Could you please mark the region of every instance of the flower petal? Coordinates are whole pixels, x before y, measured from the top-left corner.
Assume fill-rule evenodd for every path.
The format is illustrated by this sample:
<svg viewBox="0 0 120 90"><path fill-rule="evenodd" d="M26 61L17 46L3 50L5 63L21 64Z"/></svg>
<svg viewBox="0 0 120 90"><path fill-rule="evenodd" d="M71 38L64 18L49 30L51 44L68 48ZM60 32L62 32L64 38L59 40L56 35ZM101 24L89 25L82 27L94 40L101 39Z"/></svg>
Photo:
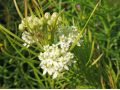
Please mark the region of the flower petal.
<svg viewBox="0 0 120 90"><path fill-rule="evenodd" d="M58 76L58 72L55 72L53 75L53 79L54 79Z"/></svg>

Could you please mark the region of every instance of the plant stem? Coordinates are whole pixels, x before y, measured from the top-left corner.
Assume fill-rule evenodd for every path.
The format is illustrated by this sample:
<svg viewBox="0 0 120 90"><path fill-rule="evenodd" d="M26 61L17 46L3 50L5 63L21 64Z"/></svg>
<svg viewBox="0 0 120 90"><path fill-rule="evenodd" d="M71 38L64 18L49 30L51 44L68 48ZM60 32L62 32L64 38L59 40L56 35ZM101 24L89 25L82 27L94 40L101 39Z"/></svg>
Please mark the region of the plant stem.
<svg viewBox="0 0 120 90"><path fill-rule="evenodd" d="M23 17L20 11L16 2L16 0L12 0L14 1L14 4L19 15L22 20L23 18Z"/></svg>
<svg viewBox="0 0 120 90"><path fill-rule="evenodd" d="M87 21L81 31L79 35L70 48L71 51L75 46L79 40L82 34L89 22L94 13L98 6L101 1L102 0L99 0L95 7L94 8Z"/></svg>

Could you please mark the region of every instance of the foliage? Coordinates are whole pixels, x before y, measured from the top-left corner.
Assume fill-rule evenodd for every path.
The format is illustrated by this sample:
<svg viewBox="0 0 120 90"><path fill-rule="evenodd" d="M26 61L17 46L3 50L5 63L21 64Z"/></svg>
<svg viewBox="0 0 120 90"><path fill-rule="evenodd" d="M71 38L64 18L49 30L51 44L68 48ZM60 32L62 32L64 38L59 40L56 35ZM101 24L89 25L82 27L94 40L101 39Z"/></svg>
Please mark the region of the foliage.
<svg viewBox="0 0 120 90"><path fill-rule="evenodd" d="M74 53L77 63L73 64L68 71L65 71L63 78L54 79L53 80L51 76L42 74L43 71L40 66L39 67L40 62L37 57L39 53L39 47L33 46L29 48L23 46L24 40L21 39L21 33L18 29L18 24L20 24L21 20L18 13L15 8L14 2L11 0L0 0L2 2L0 7L3 7L3 10L0 10L0 23L3 25L0 25L0 88L120 88L120 51L120 29L119 31L120 23L120 9L115 2L111 7L111 2L103 0L99 3L98 7L95 9L95 7L98 1L90 0L65 0L67 1L61 0L28 0L28 7L29 9L27 15L34 15L38 17L46 12L50 12L51 13L55 12L59 12L63 19L64 17L63 23L66 25L74 25L78 27L81 34L83 34L83 40L80 47L74 46L71 50L72 53ZM17 0L18 6L21 6L20 10L24 18L25 14L24 2ZM96 11L91 15L94 9ZM120 0L116 0L117 3ZM87 20L89 22L86 24ZM3 4L6 3L6 5ZM73 43L76 44L76 42Z"/></svg>

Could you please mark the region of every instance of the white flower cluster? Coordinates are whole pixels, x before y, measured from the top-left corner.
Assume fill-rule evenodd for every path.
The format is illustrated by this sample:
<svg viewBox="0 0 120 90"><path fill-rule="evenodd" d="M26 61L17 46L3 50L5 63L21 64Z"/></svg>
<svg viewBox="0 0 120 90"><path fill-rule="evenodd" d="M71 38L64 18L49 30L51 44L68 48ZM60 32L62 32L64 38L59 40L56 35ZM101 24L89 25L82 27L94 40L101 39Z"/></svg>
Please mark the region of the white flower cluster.
<svg viewBox="0 0 120 90"><path fill-rule="evenodd" d="M35 42L30 34L31 33L29 33L26 31L25 30L22 34L22 38L25 42L26 43L22 44L28 48L30 45L31 44Z"/></svg>
<svg viewBox="0 0 120 90"><path fill-rule="evenodd" d="M23 31L22 36L22 38L25 42L23 45L27 47L31 46L29 45L35 42L31 34L31 30L35 31L34 30L35 28L41 26L42 24L41 18L40 20L38 17L32 16L30 16L25 19L25 17L21 22L21 24L19 24L19 30L22 31ZM30 29L30 31L28 30L25 31L25 29Z"/></svg>
<svg viewBox="0 0 120 90"><path fill-rule="evenodd" d="M70 27L73 29L69 34L68 39L69 42L73 43L77 38L80 34L75 26ZM84 41L80 39L78 43L77 42L77 46L81 46L81 42L82 42ZM83 37L81 34L81 39Z"/></svg>
<svg viewBox="0 0 120 90"><path fill-rule="evenodd" d="M62 19L58 14L57 12L54 12L51 16L50 13L47 12L47 14L46 12L44 16L47 21L47 24L50 25L50 26L55 24L58 25L61 23Z"/></svg>
<svg viewBox="0 0 120 90"><path fill-rule="evenodd" d="M53 46L46 45L48 46L44 46L44 51L46 52L42 53L42 51L39 56L38 56L41 62L40 64L41 68L45 71L43 71L43 75L47 73L50 75L53 75L53 79L60 75L63 72L61 71L68 70L69 70L69 67L67 67L76 61L73 60L74 56L71 52L68 51L71 45L77 37L78 37L79 33L76 27L74 26L70 27L69 26L68 31L69 29L70 28L71 28L71 30L67 32L67 35L66 35L61 31L58 32L61 33L61 32L63 33L59 35L59 42L56 44L51 45ZM80 40L77 44L77 46L80 46L82 40ZM66 28L65 30L67 30Z"/></svg>
<svg viewBox="0 0 120 90"><path fill-rule="evenodd" d="M49 12L45 13L43 17L39 18L34 16L27 17L26 19L22 20L22 22L19 26L19 30L23 31L22 35L22 39L26 42L23 45L27 47L28 47L32 44L36 42L40 41L38 37L37 37L35 33L39 34L40 33L43 31L44 32L46 30L45 34L47 34L48 31L47 30L54 26L54 24L57 29L55 33L55 40L57 41L55 45L54 43L51 45L45 45L43 46L44 52L40 52L40 55L39 53L38 57L41 62L40 65L43 70L43 75L45 75L47 73L53 76L53 80L54 79L60 75L61 75L64 70L69 70L69 66L76 61L73 60L74 56L74 54L69 51L69 49L71 45L77 38L79 34L79 33L76 27L74 26L72 26L62 27L61 23L62 21L61 17L59 17L58 13L54 12L51 16ZM77 46L80 46L82 40L80 40L77 44ZM24 29L28 28L27 29L27 30ZM34 39L33 37L34 35Z"/></svg>
<svg viewBox="0 0 120 90"><path fill-rule="evenodd" d="M62 48L61 44L59 47L59 44L54 44L51 46L48 45L44 46L44 51L46 52L42 53L42 51L39 56L38 56L41 62L40 64L41 68L45 71L43 71L43 75L47 73L50 75L53 75L53 79L54 79L58 76L59 76L62 71L65 70L69 70L68 66L72 64L70 63L73 63L73 60L72 60L74 56L71 52L66 51L66 49L64 48Z"/></svg>
<svg viewBox="0 0 120 90"><path fill-rule="evenodd" d="M72 26L67 28L68 32L67 30L67 35L65 35L61 30L62 29L59 29L59 33L61 33L62 32L62 35L59 36L60 44L61 42L62 47L66 47L66 46L69 47L77 38L80 34L75 26ZM79 40L79 43L78 41L77 46L81 46L81 42L84 40ZM64 43L68 43L65 45L64 44ZM81 38L83 37L82 35Z"/></svg>
<svg viewBox="0 0 120 90"><path fill-rule="evenodd" d="M36 28L38 26L42 25L42 20L37 17L33 16L28 16L25 20L25 17L21 22L21 24L19 24L19 30L24 31L26 27L27 27L32 30L34 30L34 28Z"/></svg>
<svg viewBox="0 0 120 90"><path fill-rule="evenodd" d="M54 12L51 16L50 13L46 12L43 17L39 18L34 16L28 16L25 20L25 17L21 22L21 24L19 24L19 30L24 32L22 34L22 39L27 43L22 44L25 46L29 47L31 43L32 44L35 43L37 41L38 37L35 35L33 34L38 33L43 30L44 31L45 31L44 28L45 30L48 26L50 26L54 25L55 22L57 27L58 24L58 27L61 21L62 21L60 15L59 17L58 13ZM34 37L34 39L33 39L33 35L37 37ZM34 40L35 38L36 40L35 42ZM26 32L25 30L26 28ZM32 36L31 34L32 32ZM46 28L45 27L46 25Z"/></svg>
<svg viewBox="0 0 120 90"><path fill-rule="evenodd" d="M24 31L26 27L27 27L32 30L33 30L37 27L40 27L38 28L43 29L44 24L47 24L51 26L52 24L56 23L56 25L60 24L60 23L62 20L60 16L59 16L57 12L54 12L51 16L50 13L46 12L43 17L39 18L34 16L28 16L25 20L25 17L21 22L21 24L19 24L19 30L23 31L23 29Z"/></svg>

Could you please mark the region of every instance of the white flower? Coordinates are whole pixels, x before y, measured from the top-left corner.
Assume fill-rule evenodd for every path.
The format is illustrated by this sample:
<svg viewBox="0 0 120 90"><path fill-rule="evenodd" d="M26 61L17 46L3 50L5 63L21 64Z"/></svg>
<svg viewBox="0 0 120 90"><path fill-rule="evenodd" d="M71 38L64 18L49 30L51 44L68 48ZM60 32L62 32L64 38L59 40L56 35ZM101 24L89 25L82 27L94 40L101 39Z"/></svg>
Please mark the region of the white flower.
<svg viewBox="0 0 120 90"><path fill-rule="evenodd" d="M50 19L50 13L48 12L47 11L44 15L44 16L46 19Z"/></svg>
<svg viewBox="0 0 120 90"><path fill-rule="evenodd" d="M58 74L58 72L55 72L53 75L53 79L57 78Z"/></svg>
<svg viewBox="0 0 120 90"><path fill-rule="evenodd" d="M59 38L61 46L64 48L64 47L68 47L69 49L69 47L77 38L80 34L75 26L68 26L70 27L66 27L60 28L62 27L58 28L58 32L57 33L59 34ZM80 46L83 41L84 40L80 39L78 43L77 42L77 46ZM81 38L83 37L81 34Z"/></svg>
<svg viewBox="0 0 120 90"><path fill-rule="evenodd" d="M68 40L68 38L63 35L62 34L59 38L60 42L59 40L60 47L63 48L61 49L67 51L69 49L70 43Z"/></svg>
<svg viewBox="0 0 120 90"><path fill-rule="evenodd" d="M53 80L54 79L60 75L58 74L62 74L60 73L65 70L69 70L69 67L67 67L71 64L69 63L72 63L72 59L74 58L74 55L71 53L67 51L64 51L64 49L60 47L59 48L60 44L52 44L52 46L47 45L45 46L44 47L45 52L41 53L43 52L40 53L38 57L41 62L40 65L43 70L43 74L44 76L47 72L48 74L53 76Z"/></svg>
<svg viewBox="0 0 120 90"><path fill-rule="evenodd" d="M35 42L30 34L31 33L29 33L26 31L25 30L22 34L22 38L26 43L23 44L24 46L29 47L30 45L31 44Z"/></svg>
<svg viewBox="0 0 120 90"><path fill-rule="evenodd" d="M56 25L60 25L59 24L62 20L62 19L60 16L59 17L57 12L55 12L50 16L52 17L48 16L50 17L48 21L47 22L48 25L52 25L52 24L56 23ZM47 15L46 14L46 16L47 16Z"/></svg>
<svg viewBox="0 0 120 90"><path fill-rule="evenodd" d="M33 20L33 25L35 26L39 26L39 21L41 20L37 17L34 17Z"/></svg>
<svg viewBox="0 0 120 90"><path fill-rule="evenodd" d="M38 17L32 16L28 16L28 17L23 19L21 22L21 24L19 24L19 30L24 31L24 30L26 27L31 29L35 29L33 28L37 27L41 25L40 19Z"/></svg>
<svg viewBox="0 0 120 90"><path fill-rule="evenodd" d="M54 12L51 17L52 20L56 18L58 15L58 13L56 12Z"/></svg>

